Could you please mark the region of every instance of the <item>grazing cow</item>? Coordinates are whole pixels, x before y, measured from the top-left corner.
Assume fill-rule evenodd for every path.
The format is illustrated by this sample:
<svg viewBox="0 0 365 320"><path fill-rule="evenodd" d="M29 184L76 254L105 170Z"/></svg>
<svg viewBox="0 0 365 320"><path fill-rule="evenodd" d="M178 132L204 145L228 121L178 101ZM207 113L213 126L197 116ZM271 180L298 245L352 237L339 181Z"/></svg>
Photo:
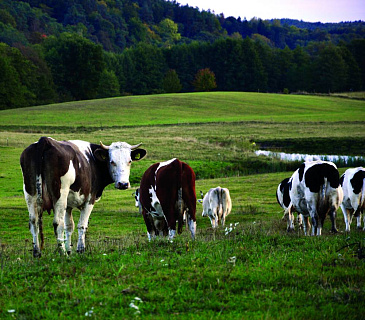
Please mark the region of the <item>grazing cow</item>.
<svg viewBox="0 0 365 320"><path fill-rule="evenodd" d="M196 204L195 181L195 174L191 167L178 159L175 158L165 162L156 163L148 168L142 177L139 192L139 200L147 229L148 239L150 240L157 235L168 235L170 240L176 235L176 221L178 221L178 233L182 233L183 219L184 211L186 214L187 222L193 239L195 238L196 226Z"/></svg>
<svg viewBox="0 0 365 320"><path fill-rule="evenodd" d="M287 219L287 231L289 232L294 230L294 217L293 212L295 212L295 208L292 207L292 203L290 197L289 191L291 185L290 178L284 178L278 186L276 193L277 202L278 202L280 206L284 209L284 215L282 219ZM299 228L302 227L302 215L298 213L298 222Z"/></svg>
<svg viewBox="0 0 365 320"><path fill-rule="evenodd" d="M133 195L135 199L135 207L139 208L139 213L142 214L142 208L140 202L140 190L138 187L135 192L134 191Z"/></svg>
<svg viewBox="0 0 365 320"><path fill-rule="evenodd" d="M79 208L81 212L78 227L78 236L77 251L82 253L85 249L85 235L88 225L89 217L96 201L100 198L105 187L114 182L117 189L126 189L130 187L129 178L132 161L140 160L146 156L146 150L138 148L140 144L132 146L124 142L114 142L109 146L93 144L81 140L57 141L51 138L43 137L37 142L32 144L23 151L20 158L20 162L23 174L25 199L28 207L29 215L29 225L33 238L33 256L40 256L44 241L42 225L42 215L45 210L49 213L53 209L54 214L53 225L59 248L62 253L71 253L71 236L74 230L74 223L72 215L72 208ZM38 237L39 231L41 236L41 247ZM64 239L64 230L66 235Z"/></svg>
<svg viewBox="0 0 365 320"><path fill-rule="evenodd" d="M231 199L229 191L227 188L222 188L218 186L218 187L210 189L205 195L203 199L203 209L202 216L208 216L211 222L212 228L217 228L220 221L223 227L224 226L226 217L230 214L232 207Z"/></svg>
<svg viewBox="0 0 365 320"><path fill-rule="evenodd" d="M309 216L311 217L312 225L312 235L321 235L321 232L325 218L328 212L331 219L332 225L332 232L337 232L335 220L337 210L343 198L342 188L339 184L339 174L336 165L332 162L317 160L319 161L304 162L294 173L288 182L291 183L289 195L293 205L289 210L291 212L294 206L295 210L304 216L304 231L307 235L306 229L310 227L309 222Z"/></svg>
<svg viewBox="0 0 365 320"><path fill-rule="evenodd" d="M353 216L357 217L357 228L361 230L361 215L365 207L365 169L362 167L357 167L359 168L347 169L340 179L340 183L343 189L344 198L341 207L344 216L344 220L346 225L346 231L350 233L350 227L352 220ZM365 230L365 215L364 217L364 232Z"/></svg>

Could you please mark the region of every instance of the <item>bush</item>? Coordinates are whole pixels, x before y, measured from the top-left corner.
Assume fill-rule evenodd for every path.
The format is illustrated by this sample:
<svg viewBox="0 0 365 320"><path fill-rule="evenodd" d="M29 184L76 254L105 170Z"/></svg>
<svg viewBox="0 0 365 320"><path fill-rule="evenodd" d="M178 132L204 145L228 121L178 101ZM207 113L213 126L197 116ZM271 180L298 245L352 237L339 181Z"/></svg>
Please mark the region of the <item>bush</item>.
<svg viewBox="0 0 365 320"><path fill-rule="evenodd" d="M194 79L193 85L195 89L195 91L201 92L201 91L205 92L210 91L216 88L217 86L216 82L215 75L209 68L207 68L199 70L195 76L195 81Z"/></svg>

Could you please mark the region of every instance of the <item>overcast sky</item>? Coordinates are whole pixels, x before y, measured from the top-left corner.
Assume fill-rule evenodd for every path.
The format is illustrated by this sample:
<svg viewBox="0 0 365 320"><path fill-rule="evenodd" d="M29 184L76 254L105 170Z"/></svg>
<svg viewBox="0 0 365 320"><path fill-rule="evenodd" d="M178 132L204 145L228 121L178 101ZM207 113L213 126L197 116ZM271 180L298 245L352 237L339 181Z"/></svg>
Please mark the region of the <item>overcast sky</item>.
<svg viewBox="0 0 365 320"><path fill-rule="evenodd" d="M183 5L187 4L190 6L197 7L201 10L210 10L216 14L223 13L225 17L231 16L245 18L249 20L254 17L264 19L287 18L301 20L308 22L337 22L346 21L365 20L365 0L180 0L175 1Z"/></svg>

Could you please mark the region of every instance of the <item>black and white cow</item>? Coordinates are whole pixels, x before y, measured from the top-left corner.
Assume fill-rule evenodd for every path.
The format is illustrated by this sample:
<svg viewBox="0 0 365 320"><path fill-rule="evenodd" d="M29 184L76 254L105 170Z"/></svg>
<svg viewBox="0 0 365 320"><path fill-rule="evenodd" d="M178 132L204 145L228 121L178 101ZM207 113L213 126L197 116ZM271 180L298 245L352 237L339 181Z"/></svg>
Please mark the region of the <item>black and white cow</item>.
<svg viewBox="0 0 365 320"><path fill-rule="evenodd" d="M138 187L135 192L133 194L135 201L135 207L139 208L139 213L142 214L142 207L140 201L140 190Z"/></svg>
<svg viewBox="0 0 365 320"><path fill-rule="evenodd" d="M341 207L344 216L344 220L346 225L346 231L350 233L350 226L354 215L357 219L357 228L361 230L361 215L365 207L365 169L362 167L347 169L340 179L340 183L343 189L344 198ZM364 232L365 230L365 215L364 217Z"/></svg>
<svg viewBox="0 0 365 320"><path fill-rule="evenodd" d="M182 232L184 213L185 213L188 225L193 239L195 238L196 226L196 204L195 181L195 174L192 168L187 164L175 158L168 161L152 164L145 172L141 180L139 191L139 203L142 208L142 212L147 229L148 240L150 240L157 235L168 235L169 239L173 239L176 233L176 222L178 222L178 233Z"/></svg>
<svg viewBox="0 0 365 320"><path fill-rule="evenodd" d="M296 211L292 204L290 197L289 190L290 192L291 183L290 178L286 178L282 180L278 186L276 193L277 202L278 202L280 206L284 209L284 215L282 219L286 219L287 221L287 231L289 232L294 230L294 216L293 212L295 212ZM302 214L298 214L298 222L299 228L301 228L303 219Z"/></svg>
<svg viewBox="0 0 365 320"><path fill-rule="evenodd" d="M20 158L20 162L23 174L25 198L29 213L29 225L33 238L33 253L35 257L40 256L44 241L42 229L42 215L45 210L49 213L53 209L54 215L53 224L54 230L61 253L71 253L71 236L74 230L74 223L72 215L72 208L80 208L80 217L78 225L78 236L77 251L82 253L85 249L85 235L88 225L89 217L96 201L100 198L105 187L114 182L117 189L126 189L130 187L129 178L132 161L140 160L146 156L146 150L138 148L140 144L132 146L124 142L114 142L110 146L100 145L78 140L62 141L57 141L51 138L43 137L37 142L32 144L23 151ZM39 243L39 231L41 238L41 247Z"/></svg>
<svg viewBox="0 0 365 320"><path fill-rule="evenodd" d="M290 185L290 198L295 209L299 213L303 215L304 219L304 230L305 234L310 226L309 221L309 217L311 217L312 225L312 235L321 235L323 225L326 215L329 214L332 224L332 232L337 232L335 220L337 210L342 202L343 196L342 188L339 183L339 173L335 164L331 162L318 160L317 161L305 162L297 169L289 180ZM292 206L289 210L292 210Z"/></svg>
<svg viewBox="0 0 365 320"><path fill-rule="evenodd" d="M211 222L212 228L217 228L219 224L219 220L224 227L226 217L230 214L232 208L232 204L230 194L228 188L221 188L219 185L218 187L210 189L205 195L203 199L203 209L202 216L208 216Z"/></svg>

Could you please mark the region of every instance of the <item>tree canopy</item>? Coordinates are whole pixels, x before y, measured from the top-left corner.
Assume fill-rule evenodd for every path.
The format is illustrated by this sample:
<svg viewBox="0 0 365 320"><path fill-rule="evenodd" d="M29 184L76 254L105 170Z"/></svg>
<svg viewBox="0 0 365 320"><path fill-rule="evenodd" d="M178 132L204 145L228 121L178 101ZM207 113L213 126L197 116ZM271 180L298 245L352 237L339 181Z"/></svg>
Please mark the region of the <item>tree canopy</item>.
<svg viewBox="0 0 365 320"><path fill-rule="evenodd" d="M0 4L0 108L13 108L62 101L89 99L127 94L147 94L167 92L187 92L196 90L196 76L199 70L209 70L214 76L216 90L235 91L294 92L301 91L326 93L353 90L365 90L365 23L361 21L323 24L284 19L280 20L245 19L230 17L179 4L175 1L155 0L68 0L64 1L48 0L29 0L20 1L2 0Z"/></svg>

